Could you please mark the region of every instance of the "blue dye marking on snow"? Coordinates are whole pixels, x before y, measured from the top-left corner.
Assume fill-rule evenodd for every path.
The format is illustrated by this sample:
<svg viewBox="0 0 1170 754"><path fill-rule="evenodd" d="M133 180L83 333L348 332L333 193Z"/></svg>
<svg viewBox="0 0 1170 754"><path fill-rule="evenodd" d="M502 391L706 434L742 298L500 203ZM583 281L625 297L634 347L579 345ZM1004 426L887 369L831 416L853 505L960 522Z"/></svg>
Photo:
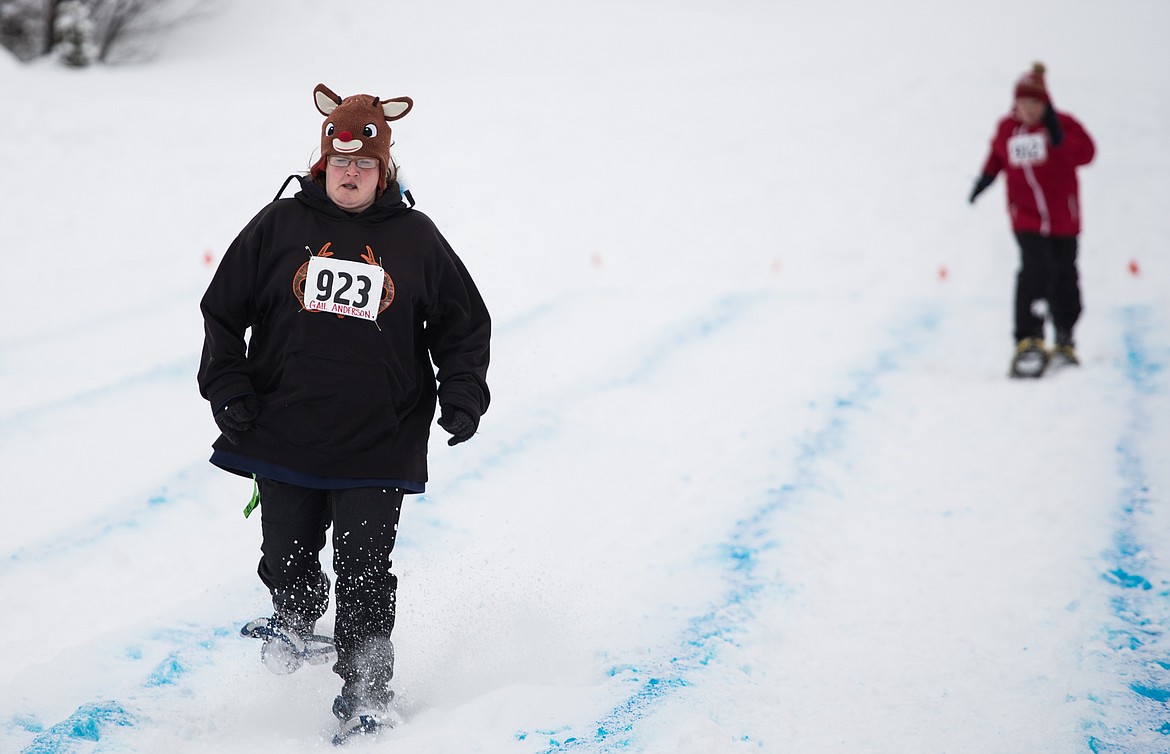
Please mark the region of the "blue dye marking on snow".
<svg viewBox="0 0 1170 754"><path fill-rule="evenodd" d="M615 677L623 674L630 673L635 674L640 672L640 669L636 666L629 664L620 664L612 667L605 673L611 677Z"/></svg>
<svg viewBox="0 0 1170 754"><path fill-rule="evenodd" d="M115 394L142 389L143 385L161 381L190 380L197 367L199 360L199 355L193 355L165 364L161 364L138 373L126 376L111 383L80 392L55 401L23 409L3 417L0 423L0 436L25 430L27 422L34 420L40 415L59 411L69 410L81 405L92 403Z"/></svg>
<svg viewBox="0 0 1170 754"><path fill-rule="evenodd" d="M1128 589L1138 588L1148 590L1152 588L1151 583L1140 575L1127 573L1122 567L1105 573L1102 578L1112 583ZM1122 549L1120 554L1124 557L1129 557L1138 553L1141 549L1136 549L1128 550Z"/></svg>
<svg viewBox="0 0 1170 754"><path fill-rule="evenodd" d="M144 686L151 687L173 685L187 671L177 653L173 653L160 663L144 682Z"/></svg>
<svg viewBox="0 0 1170 754"><path fill-rule="evenodd" d="M1106 642L1109 647L1116 651L1127 650L1131 651L1137 649L1143 645L1143 642L1129 631L1119 630L1106 630Z"/></svg>
<svg viewBox="0 0 1170 754"><path fill-rule="evenodd" d="M128 505L129 509L120 517L105 516L84 522L37 545L28 545L6 555L0 555L0 575L24 565L57 559L77 557L78 551L103 542L106 538L130 530L138 529L169 506L191 501L192 478L219 472L203 461L177 473L157 490L151 492L137 502Z"/></svg>
<svg viewBox="0 0 1170 754"><path fill-rule="evenodd" d="M852 414L880 394L878 380L899 367L900 358L917 350L917 343L923 333L936 328L939 317L929 311L898 333L896 348L878 355L876 365L854 375L854 385L848 395L837 397L821 430L807 438L798 454L794 480L767 491L759 508L748 517L738 522L728 542L721 546L730 587L721 604L706 613L691 620L681 639L682 652L651 664L646 671L652 675L607 714L589 725L591 733L559 741L551 740L541 754L587 749L600 752L628 750L634 744L634 728L658 705L692 684L691 679L717 659L722 648L737 645L737 638L753 618L751 602L769 586L757 575L758 553L775 546L770 534L775 514L812 493L824 491L827 485L819 466L826 456L843 445ZM701 332L708 333L742 313L744 300L730 300ZM663 360L660 354L650 354L645 363L630 374L629 381L637 379ZM608 673L613 677L633 666L617 666Z"/></svg>
<svg viewBox="0 0 1170 754"><path fill-rule="evenodd" d="M501 336L510 337L526 328L548 322L552 315L573 303L589 305L578 297L559 295L549 300L542 302L514 315L502 323L493 323L493 338L498 340Z"/></svg>
<svg viewBox="0 0 1170 754"><path fill-rule="evenodd" d="M1129 686L1136 693L1144 697L1163 703L1170 701L1170 690L1162 688L1155 688L1136 683Z"/></svg>
<svg viewBox="0 0 1170 754"><path fill-rule="evenodd" d="M591 393L634 384L648 377L663 366L674 352L712 336L751 312L758 303L774 294L754 293L749 295L723 297L714 304L714 311L698 317L679 327L671 328L655 339L656 346L648 350L642 361L620 377L600 384L587 386L586 390ZM519 457L535 444L547 442L558 431L558 422L555 416L540 416L531 428L480 461L475 467L453 476L441 484L446 493L456 492L464 485L482 480L488 470L501 467ZM549 304L532 311L517 322L516 327L525 326L542 315L562 307L558 304ZM403 532L399 536L399 546L408 548L420 545L421 538L418 533ZM450 530L450 524L438 516L432 516L426 522L432 530Z"/></svg>
<svg viewBox="0 0 1170 754"><path fill-rule="evenodd" d="M605 389L637 383L662 368L671 355L679 349L709 338L737 322L770 294L756 293L748 295L730 295L717 300L713 312L691 320L655 340L655 345L647 349L641 361L624 375L603 386Z"/></svg>
<svg viewBox="0 0 1170 754"><path fill-rule="evenodd" d="M205 289L205 282L200 284L177 286L167 289L158 289L158 294L150 298L135 298L128 301L125 307L111 310L87 311L85 317L71 317L67 323L42 329L22 329L20 333L5 339L0 344L0 349L9 352L17 348L42 345L47 342L64 341L83 336L89 339L106 336L99 329L128 322L138 323L142 322L142 312L151 312L153 316L158 316L165 310L189 310L190 302L199 300Z"/></svg>
<svg viewBox="0 0 1170 754"><path fill-rule="evenodd" d="M463 485L482 480L489 469L498 468L527 451L533 444L545 442L555 433L555 421L542 417L532 429L514 436L511 442L501 445L495 452L481 460L475 467L449 477L442 484L442 489L449 493L458 491ZM559 296L554 299L537 305L514 316L499 326L494 326L494 337L512 337L530 326L547 321L553 314L572 305L589 306L590 302L577 298ZM419 536L406 531L399 533L398 543L400 547L414 547ZM449 530L450 526L445 520L437 516L432 516L426 522L433 530ZM424 495L413 496L414 502L433 506L434 498Z"/></svg>
<svg viewBox="0 0 1170 754"><path fill-rule="evenodd" d="M84 742L105 741L109 734L121 728L139 725L138 718L117 701L83 703L72 715L39 734L29 746L22 750L22 754L71 754ZM206 627L187 629L175 628L157 632L151 638L156 641L177 646L142 680L141 687L149 693L161 693L176 686L196 667L208 663L221 640L238 635L238 628L218 626L208 631ZM142 660L143 650L135 645L125 653L129 662ZM87 751L97 751L92 747L87 747Z"/></svg>
<svg viewBox="0 0 1170 754"><path fill-rule="evenodd" d="M500 467L513 458L525 453L532 445L545 442L554 434L554 425L550 421L539 425L520 435L510 442L502 445L497 451L486 457L474 468L451 478L450 482L444 484L444 489L449 491L469 482L480 480L484 477L486 470Z"/></svg>
<svg viewBox="0 0 1170 754"><path fill-rule="evenodd" d="M513 441L503 444L473 467L463 472L449 476L446 481L431 487L441 489L445 495L456 495L463 486L482 480L489 469L501 467L515 458L519 457L533 445L547 441L554 433L554 425L544 424L532 428L516 437ZM412 496L412 504L419 504L414 525L398 532L397 545L401 551L424 548L428 537L434 537L437 532L471 534L467 528L454 525L448 514L436 507L436 499L428 494Z"/></svg>
<svg viewBox="0 0 1170 754"><path fill-rule="evenodd" d="M1170 649L1170 605L1165 598L1168 575L1155 573L1158 562L1148 556L1145 543L1154 535L1144 525L1150 511L1150 493L1142 444L1149 436L1149 411L1144 399L1163 394L1159 379L1163 368L1143 345L1143 333L1151 328L1146 322L1150 315L1148 308L1135 306L1121 309L1126 354L1122 370L1130 391L1128 426L1116 447L1118 476L1122 484L1119 499L1119 525L1114 537L1115 548L1108 556L1111 566L1101 577L1116 590L1110 597L1112 622L1102 630L1109 653L1105 659L1114 667L1119 683L1115 692L1089 696L1097 706L1098 719L1085 722L1088 749L1096 753L1165 751L1164 741L1156 737L1170 735L1170 723L1166 719L1170 692L1165 675L1170 666L1165 659ZM1116 693L1123 689L1131 695ZM1154 582L1163 586L1155 590Z"/></svg>
<svg viewBox="0 0 1170 754"><path fill-rule="evenodd" d="M25 715L17 715L12 718L13 725L27 732L35 733L39 733L43 731L44 727L36 717Z"/></svg>
<svg viewBox="0 0 1170 754"><path fill-rule="evenodd" d="M109 701L82 705L70 716L37 736L31 744L22 750L22 754L64 754L75 751L86 742L98 742L115 728L135 725L135 718L117 702Z"/></svg>

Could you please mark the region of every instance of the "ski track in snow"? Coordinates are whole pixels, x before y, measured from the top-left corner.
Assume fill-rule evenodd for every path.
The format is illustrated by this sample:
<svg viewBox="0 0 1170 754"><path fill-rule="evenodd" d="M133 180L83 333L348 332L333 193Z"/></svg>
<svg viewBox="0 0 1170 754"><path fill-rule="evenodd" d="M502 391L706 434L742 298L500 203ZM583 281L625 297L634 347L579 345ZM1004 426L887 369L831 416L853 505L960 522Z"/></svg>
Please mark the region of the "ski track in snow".
<svg viewBox="0 0 1170 754"><path fill-rule="evenodd" d="M1151 540L1148 523L1152 514L1151 485L1147 470L1148 460L1142 447L1150 438L1151 424L1146 401L1162 392L1159 380L1165 366L1150 353L1146 345L1152 313L1147 306L1128 306L1120 310L1125 348L1124 377L1130 390L1127 430L1117 443L1118 471L1121 485L1119 527L1114 537L1117 549L1106 556L1109 569L1102 577L1110 586L1111 622L1104 630L1104 662L1115 671L1120 686L1093 698L1102 719L1086 722L1089 749L1096 754L1115 753L1136 754L1170 750L1170 714L1166 713L1170 695L1170 604L1170 574L1156 572L1157 564L1150 556L1150 547L1159 543Z"/></svg>
<svg viewBox="0 0 1170 754"><path fill-rule="evenodd" d="M781 589L783 585L762 581L755 562L760 553L776 546L773 517L811 492L822 490L829 483L819 466L847 439L851 415L882 395L879 382L921 347L922 340L938 328L938 313L929 310L893 333L894 345L878 354L871 365L855 374L851 391L837 398L819 430L806 440L797 460L793 478L759 495L761 501L751 515L739 522L721 547L728 586L721 602L691 620L676 646L663 647L657 661L640 666L620 665L612 668L609 673L635 688L605 716L585 725L574 725L552 730L518 731L516 738L523 741L534 735L549 736L548 746L539 750L541 754L571 751L617 752L632 747L639 722L652 713L661 702L692 683L695 676L717 660L721 646L736 644L736 637L753 618L752 603L769 590ZM723 315L708 320L673 339L679 344L710 335L742 313L743 299L728 299L719 304ZM634 381L644 378L665 355L653 354L626 379ZM751 731L743 731L738 740L749 743L756 738Z"/></svg>

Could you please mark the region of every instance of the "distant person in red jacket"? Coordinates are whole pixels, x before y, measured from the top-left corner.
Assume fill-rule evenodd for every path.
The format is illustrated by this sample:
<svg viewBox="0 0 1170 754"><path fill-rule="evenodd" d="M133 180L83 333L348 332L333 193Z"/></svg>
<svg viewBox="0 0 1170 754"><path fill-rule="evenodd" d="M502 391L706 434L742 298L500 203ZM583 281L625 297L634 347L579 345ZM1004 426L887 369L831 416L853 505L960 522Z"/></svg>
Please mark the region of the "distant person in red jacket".
<svg viewBox="0 0 1170 754"><path fill-rule="evenodd" d="M1092 161L1096 146L1083 126L1072 116L1054 109L1045 82L1045 65L1037 63L1016 82L1013 111L999 122L983 170L969 197L971 204L1002 170L1006 172L1008 210L1021 253L1015 300L1015 329L1016 349L1011 370L1012 377L1040 377L1051 358L1077 365L1073 331L1082 309L1077 262L1077 247L1081 218L1076 168ZM1051 316L1055 344L1051 354L1045 347L1044 321Z"/></svg>

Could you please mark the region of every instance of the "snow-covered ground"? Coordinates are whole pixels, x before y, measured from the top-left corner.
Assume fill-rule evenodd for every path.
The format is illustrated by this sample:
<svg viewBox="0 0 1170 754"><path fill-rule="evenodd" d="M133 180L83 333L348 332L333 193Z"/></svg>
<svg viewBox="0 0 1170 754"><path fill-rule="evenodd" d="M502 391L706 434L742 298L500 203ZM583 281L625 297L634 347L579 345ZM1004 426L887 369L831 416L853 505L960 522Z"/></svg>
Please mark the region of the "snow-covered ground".
<svg viewBox="0 0 1170 754"><path fill-rule="evenodd" d="M252 485L206 464L215 428L194 384L202 333L197 303L225 246L291 173L306 168L319 138L312 87L415 98L416 109L393 128L405 181L472 270L494 315L493 405L473 443L433 446L430 489L405 506L396 560L400 580L396 686L404 725L356 748L430 754L579 752L1034 753L1170 751L1170 323L1167 200L1170 196L1170 6L1160 0L905 3L607 0L391 3L235 0L171 33L152 64L78 71L0 58L0 199L6 315L0 325L0 627L0 752L293 752L329 750L338 680L323 666L275 677L237 628L269 607L256 576L260 525L240 515ZM1018 74L1043 59L1056 104L1078 116L1098 141L1098 160L1084 171L1082 368L1031 383L1006 380L1015 259L1000 181L971 208L965 198Z"/></svg>

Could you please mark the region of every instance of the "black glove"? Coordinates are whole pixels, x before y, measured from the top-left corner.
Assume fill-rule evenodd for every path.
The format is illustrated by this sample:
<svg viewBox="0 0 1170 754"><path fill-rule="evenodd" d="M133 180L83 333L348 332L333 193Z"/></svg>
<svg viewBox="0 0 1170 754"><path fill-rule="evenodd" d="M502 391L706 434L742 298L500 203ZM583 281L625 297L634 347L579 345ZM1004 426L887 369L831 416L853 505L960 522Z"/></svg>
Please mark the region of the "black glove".
<svg viewBox="0 0 1170 754"><path fill-rule="evenodd" d="M983 174L977 180L969 197L969 203L973 203L978 195L992 184L996 176L989 174Z"/></svg>
<svg viewBox="0 0 1170 754"><path fill-rule="evenodd" d="M470 439L475 434L478 422L473 416L464 410L453 406L443 406L441 416L438 422L439 426L454 436L447 442L450 447Z"/></svg>
<svg viewBox="0 0 1170 754"><path fill-rule="evenodd" d="M239 444L239 433L247 431L251 429L259 413L260 403L257 396L251 394L231 399L212 415L223 435L233 444Z"/></svg>
<svg viewBox="0 0 1170 754"><path fill-rule="evenodd" d="M1055 111L1049 102L1046 108L1043 118L1043 122L1049 134L1052 146L1059 147L1063 139L1063 133Z"/></svg>

